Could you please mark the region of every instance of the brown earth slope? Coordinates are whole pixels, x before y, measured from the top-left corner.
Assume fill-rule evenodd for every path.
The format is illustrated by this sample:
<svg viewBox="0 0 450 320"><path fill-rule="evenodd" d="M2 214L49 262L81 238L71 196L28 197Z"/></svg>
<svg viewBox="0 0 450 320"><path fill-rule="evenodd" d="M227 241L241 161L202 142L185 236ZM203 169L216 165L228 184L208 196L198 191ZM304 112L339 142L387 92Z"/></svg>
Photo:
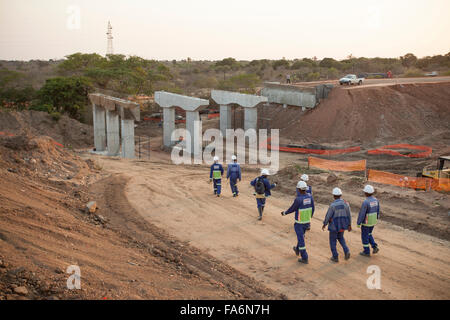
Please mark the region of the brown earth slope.
<svg viewBox="0 0 450 320"><path fill-rule="evenodd" d="M17 136L13 137L0 137L0 299L207 299L263 299L280 298L280 295L211 256L196 249L146 222L130 205L124 195L126 180L119 175L110 176L102 172L97 164L89 160L85 161L55 145L52 139L47 137L34 138ZM81 290L68 290L66 285L69 275L66 271L69 265L78 265L81 270ZM84 207L88 200L96 200L99 208L96 213L87 213Z"/></svg>
<svg viewBox="0 0 450 320"><path fill-rule="evenodd" d="M59 143L67 147L81 148L93 145L93 127L82 123L69 117L64 115L57 121L53 120L51 116L46 112L34 111L0 111L0 132L4 132L12 134L27 134L37 136L49 136Z"/></svg>
<svg viewBox="0 0 450 320"><path fill-rule="evenodd" d="M280 136L296 141L313 142L336 142L349 141L366 143L377 141L399 141L406 139L412 139L432 134L439 130L444 130L448 135L450 131L450 82L435 84L402 84L390 86L345 89L339 88L333 89L328 98L322 101L316 108L302 113L299 109L297 113L291 109L286 110L279 107L272 112L266 111L265 116L274 119L271 128L281 128Z"/></svg>

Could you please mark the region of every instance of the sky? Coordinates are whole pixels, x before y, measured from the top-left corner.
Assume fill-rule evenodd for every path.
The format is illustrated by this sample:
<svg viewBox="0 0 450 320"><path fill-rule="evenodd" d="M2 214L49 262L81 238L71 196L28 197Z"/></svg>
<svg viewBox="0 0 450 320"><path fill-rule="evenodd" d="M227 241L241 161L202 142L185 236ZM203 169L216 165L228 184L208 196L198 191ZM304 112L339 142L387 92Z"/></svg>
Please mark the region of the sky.
<svg viewBox="0 0 450 320"><path fill-rule="evenodd" d="M60 59L75 52L106 54L107 44L106 34L108 20L112 23L114 53L140 56L147 59L168 60L190 58L194 60L217 60L232 56L238 60L269 59L291 59L308 57L344 59L350 54L356 57L398 57L410 52L419 57L450 53L450 0L308 0L78 0L0 0L0 60Z"/></svg>

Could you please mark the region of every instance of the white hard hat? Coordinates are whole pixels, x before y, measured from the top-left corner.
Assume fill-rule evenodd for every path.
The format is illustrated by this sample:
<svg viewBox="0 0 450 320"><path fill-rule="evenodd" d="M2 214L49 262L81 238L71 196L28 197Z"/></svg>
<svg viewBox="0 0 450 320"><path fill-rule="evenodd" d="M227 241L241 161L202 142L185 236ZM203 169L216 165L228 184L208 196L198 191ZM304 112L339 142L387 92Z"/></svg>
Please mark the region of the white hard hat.
<svg viewBox="0 0 450 320"><path fill-rule="evenodd" d="M301 181L302 180L306 182L309 180L309 176L307 174L303 174L301 177Z"/></svg>
<svg viewBox="0 0 450 320"><path fill-rule="evenodd" d="M219 161L219 157L218 156L214 156L213 160L215 161Z"/></svg>
<svg viewBox="0 0 450 320"><path fill-rule="evenodd" d="M234 160L236 160L238 158L234 155L232 155L231 159Z"/></svg>
<svg viewBox="0 0 450 320"><path fill-rule="evenodd" d="M373 187L374 186L368 185L365 186L363 191L368 194L373 194L375 191Z"/></svg>
<svg viewBox="0 0 450 320"><path fill-rule="evenodd" d="M336 196L341 196L342 194L342 190L339 188L337 187L333 189L332 194Z"/></svg>
<svg viewBox="0 0 450 320"><path fill-rule="evenodd" d="M267 169L262 169L261 171L261 175L270 175L269 170Z"/></svg>
<svg viewBox="0 0 450 320"><path fill-rule="evenodd" d="M301 190L307 190L308 187L305 181L299 181L297 184L297 188Z"/></svg>

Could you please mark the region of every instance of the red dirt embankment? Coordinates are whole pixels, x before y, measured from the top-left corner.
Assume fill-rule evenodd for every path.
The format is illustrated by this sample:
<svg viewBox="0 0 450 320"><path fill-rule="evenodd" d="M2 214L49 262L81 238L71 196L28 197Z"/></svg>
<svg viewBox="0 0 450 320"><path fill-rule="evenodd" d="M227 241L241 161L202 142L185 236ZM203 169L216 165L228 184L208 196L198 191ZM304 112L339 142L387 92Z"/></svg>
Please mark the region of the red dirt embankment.
<svg viewBox="0 0 450 320"><path fill-rule="evenodd" d="M28 111L0 111L0 132L4 132L17 135L26 134L36 136L48 136L67 147L81 148L88 147L93 145L93 127L82 123L63 114L58 121L53 120L51 116L46 112L34 111L30 110Z"/></svg>
<svg viewBox="0 0 450 320"><path fill-rule="evenodd" d="M420 84L409 84L378 87L356 88L349 90L338 88L333 89L328 98L324 100L314 109L298 115L294 122L292 112L287 112L285 117L280 114L287 125L282 127L280 134L283 138L293 139L297 141L333 142L344 141L369 142L380 141L396 141L408 138L423 137L427 135L433 135L441 131L450 131L450 82L446 83Z"/></svg>
<svg viewBox="0 0 450 320"><path fill-rule="evenodd" d="M126 180L120 175L105 173L97 162L82 159L65 148L58 147L50 137L15 136L0 136L0 300L35 299L248 299L266 299L281 298L279 294L209 255L166 233L143 219L130 205L124 194ZM66 286L69 275L66 271L69 265L78 265L81 271L81 290L69 290ZM96 201L98 210L94 213L89 213L84 209L87 201Z"/></svg>

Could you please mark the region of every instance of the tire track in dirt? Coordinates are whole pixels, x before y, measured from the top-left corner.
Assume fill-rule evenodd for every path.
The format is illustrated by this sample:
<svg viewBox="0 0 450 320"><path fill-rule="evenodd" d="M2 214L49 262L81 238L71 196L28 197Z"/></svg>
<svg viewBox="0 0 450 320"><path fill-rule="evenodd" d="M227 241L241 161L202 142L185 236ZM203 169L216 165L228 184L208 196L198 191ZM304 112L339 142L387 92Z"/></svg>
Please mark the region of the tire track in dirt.
<svg viewBox="0 0 450 320"><path fill-rule="evenodd" d="M207 168L190 167L156 164L157 169L152 169L153 163L147 163L144 170L130 162L124 164L107 162L106 168L121 171L131 178L126 189L127 197L136 210L159 227L200 249L205 251L274 289L296 299L310 298L399 299L448 299L450 295L450 274L447 267L450 257L448 242L399 228L382 221L377 227L375 236L381 247L380 253L369 259L357 255L361 249L359 229L346 235L353 257L350 261L342 261L338 264L330 264L329 259L328 233L320 231L321 223L327 207L320 204L312 222L312 231L308 234L307 245L311 259L309 266L302 266L297 263L291 248L295 241L292 217L283 218L278 214L292 203L292 198L277 193L269 199L263 223L251 222L256 216L255 202L248 182L252 177L245 173L240 187L241 195L237 198L231 198L228 186L224 186L224 197L218 198L212 195L211 186L196 177L208 177ZM153 185L164 185L164 189L150 195L154 203L166 203L165 207L153 207L134 190L136 186L142 184L144 179ZM367 290L366 281L369 276L366 272L367 267L374 264L379 265L382 271L382 290ZM187 183L174 177L192 177ZM409 242L415 251L407 250Z"/></svg>

